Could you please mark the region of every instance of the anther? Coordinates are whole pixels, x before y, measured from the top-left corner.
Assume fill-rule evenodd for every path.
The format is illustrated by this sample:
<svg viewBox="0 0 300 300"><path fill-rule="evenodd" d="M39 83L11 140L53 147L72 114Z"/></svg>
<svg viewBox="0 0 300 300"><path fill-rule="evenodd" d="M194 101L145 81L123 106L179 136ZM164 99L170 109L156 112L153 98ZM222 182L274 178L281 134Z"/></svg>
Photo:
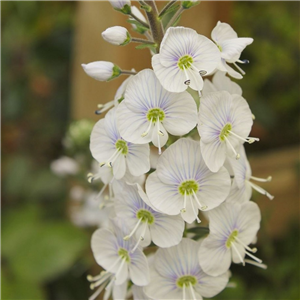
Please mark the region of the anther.
<svg viewBox="0 0 300 300"><path fill-rule="evenodd" d="M204 70L200 70L199 73L201 76L205 76L207 73L208 72Z"/></svg>
<svg viewBox="0 0 300 300"><path fill-rule="evenodd" d="M150 123L147 129L144 133L141 134L142 137L145 137L149 132L151 128L153 118L151 118Z"/></svg>
<svg viewBox="0 0 300 300"><path fill-rule="evenodd" d="M186 70L185 66L183 66L184 74L185 72L186 80L184 82L185 85L190 85L190 80Z"/></svg>

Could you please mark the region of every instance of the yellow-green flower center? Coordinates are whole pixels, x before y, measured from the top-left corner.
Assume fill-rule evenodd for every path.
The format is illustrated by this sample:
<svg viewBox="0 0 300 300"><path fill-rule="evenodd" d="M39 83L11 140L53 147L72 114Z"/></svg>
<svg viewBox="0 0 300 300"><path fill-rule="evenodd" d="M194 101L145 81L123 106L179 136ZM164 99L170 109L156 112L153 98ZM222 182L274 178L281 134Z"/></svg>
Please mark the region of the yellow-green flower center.
<svg viewBox="0 0 300 300"><path fill-rule="evenodd" d="M118 251L118 255L122 257L123 260L124 258L127 263L130 262L130 257L127 250L123 248L120 248Z"/></svg>
<svg viewBox="0 0 300 300"><path fill-rule="evenodd" d="M235 239L238 235L238 230L235 229L235 231L234 229L228 238L226 242L226 247L229 248L231 247L231 245L235 240Z"/></svg>
<svg viewBox="0 0 300 300"><path fill-rule="evenodd" d="M116 149L119 149L117 150L121 151L122 154L125 155L128 153L128 147L126 141L120 139L120 140L117 141L115 145Z"/></svg>
<svg viewBox="0 0 300 300"><path fill-rule="evenodd" d="M153 123L154 121L155 123L158 118L161 123L164 120L165 116L165 114L163 110L159 108L152 108L154 109L150 109L147 114L147 118L150 122L152 118Z"/></svg>
<svg viewBox="0 0 300 300"><path fill-rule="evenodd" d="M182 277L178 278L176 283L178 287L183 288L183 286L188 287L190 286L190 282L193 287L197 282L197 281L196 277L190 275L186 275L184 276L180 276Z"/></svg>
<svg viewBox="0 0 300 300"><path fill-rule="evenodd" d="M182 182L178 188L180 194L185 195L190 195L194 193L197 193L199 189L198 183L194 180L188 180L183 182Z"/></svg>
<svg viewBox="0 0 300 300"><path fill-rule="evenodd" d="M219 138L221 141L225 141L225 137L229 137L227 136L231 133L229 132L232 128L232 125L229 123L227 123L223 128L220 133Z"/></svg>
<svg viewBox="0 0 300 300"><path fill-rule="evenodd" d="M154 223L154 217L152 213L146 210L141 209L137 212L136 216L138 219L142 219L142 223L143 222L149 221L148 222L149 225Z"/></svg>
<svg viewBox="0 0 300 300"><path fill-rule="evenodd" d="M189 55L185 55L183 56L178 60L177 64L178 66L181 70L188 69L190 68L192 63L193 63L193 58Z"/></svg>

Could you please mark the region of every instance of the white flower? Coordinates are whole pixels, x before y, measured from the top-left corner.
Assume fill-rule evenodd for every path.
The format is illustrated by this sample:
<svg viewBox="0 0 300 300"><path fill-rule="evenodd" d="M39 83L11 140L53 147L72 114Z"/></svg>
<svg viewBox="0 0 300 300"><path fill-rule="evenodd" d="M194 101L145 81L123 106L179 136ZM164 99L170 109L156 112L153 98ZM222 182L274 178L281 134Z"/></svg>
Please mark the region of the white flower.
<svg viewBox="0 0 300 300"><path fill-rule="evenodd" d="M134 238L126 241L123 238L127 230L126 226L118 220L113 220L111 226L111 230L102 228L95 231L92 237L91 244L92 249L95 259L99 265L106 269L105 275L118 285L123 284L129 277L133 283L140 286L146 286L149 282L149 270L146 256L144 255L141 247L138 247L133 253L132 250L136 242Z"/></svg>
<svg viewBox="0 0 300 300"><path fill-rule="evenodd" d="M239 151L241 158L238 160L233 159L228 157L228 161L233 171L234 176L232 189L231 194L233 197L239 201L247 201L251 199L252 193L252 188L258 192L262 194L267 196L272 201L274 197L269 193L258 185L249 180L260 182L270 182L272 179L271 175L265 179L252 176L252 171L245 152L244 146L242 145Z"/></svg>
<svg viewBox="0 0 300 300"><path fill-rule="evenodd" d="M209 74L214 71L220 60L220 53L214 43L207 38L199 34L193 29L182 27L170 27L167 31L162 41L160 48L160 52L152 57L152 66L156 75L164 88L171 92L181 92L187 89L188 86L197 91L201 91L203 87L203 81L202 76Z"/></svg>
<svg viewBox="0 0 300 300"><path fill-rule="evenodd" d="M225 161L226 156L234 155L236 159L239 159L240 155L237 151L244 142L252 143L260 139L256 138L248 137L253 123L251 111L245 99L237 94L231 95L225 91L220 92L214 92L202 97L199 112L198 132L201 138L200 143L203 158L209 169L214 172L218 171Z"/></svg>
<svg viewBox="0 0 300 300"><path fill-rule="evenodd" d="M223 202L229 193L231 181L227 170L223 167L216 173L211 172L207 167L202 157L199 142L187 139L181 139L169 146L159 159L157 166L157 170L150 175L146 181L146 192L153 206L160 211L169 215L176 215L180 213L185 222L192 223L196 218L199 223L198 210L209 210L215 208Z"/></svg>
<svg viewBox="0 0 300 300"><path fill-rule="evenodd" d="M168 140L168 132L174 135L182 135L187 133L195 127L197 122L197 107L191 95L186 92L180 93L170 93L163 88L152 70L147 69L140 72L131 79L126 89L125 98L120 104L117 109L118 123L121 135L124 139L137 144L146 144L152 141L155 146L159 148L160 153L162 148Z"/></svg>
<svg viewBox="0 0 300 300"><path fill-rule="evenodd" d="M125 14L130 14L131 10L130 8L131 4L131 1L129 0L109 0L109 1L114 9L121 12Z"/></svg>
<svg viewBox="0 0 300 300"><path fill-rule="evenodd" d="M116 195L115 200L115 210L118 217L126 222L129 230L128 235L124 238L127 239L134 235L139 239L135 249L139 243L144 247L148 246L152 240L156 245L163 248L173 246L177 244L181 241L184 229L184 222L180 216L169 216L158 212L153 209L145 193L143 193L143 200L138 192L136 187L132 186L124 186L122 192Z"/></svg>
<svg viewBox="0 0 300 300"><path fill-rule="evenodd" d="M93 156L102 166L112 167L114 176L116 179L120 179L125 175L126 167L132 175L137 176L144 174L150 169L149 152L149 145L137 145L127 142L121 138L119 131L116 124L115 113L115 109L111 109L107 114L105 118L98 121L95 125L92 131L91 136L90 149Z"/></svg>
<svg viewBox="0 0 300 300"><path fill-rule="evenodd" d="M150 270L150 275L151 279L149 285L144 288L146 295L152 298L159 299L184 299L202 300L202 296L210 298L221 292L225 288L228 281L228 273L215 277L210 276L203 272L197 260L197 255L200 243L186 238L184 238L179 245L164 249L160 249L156 252L154 264Z"/></svg>
<svg viewBox="0 0 300 300"><path fill-rule="evenodd" d="M69 157L65 156L63 156L58 159L53 161L52 160L50 167L52 172L57 175L59 176L74 175L78 173L79 171L79 166L77 162L73 159Z"/></svg>
<svg viewBox="0 0 300 300"><path fill-rule="evenodd" d="M117 77L121 74L121 71L119 67L115 65L111 62L103 61L95 61L97 62L93 62L86 64L82 64L82 66L87 75L99 81L107 81Z"/></svg>
<svg viewBox="0 0 300 300"><path fill-rule="evenodd" d="M119 104L124 98L125 91L129 82L133 76L132 75L130 76L124 80L117 90L117 91L114 97L114 100L112 100L104 104L99 104L98 106L98 110L95 111L96 114L99 115L108 110L112 107L115 106L116 108ZM135 71L133 68L132 71Z"/></svg>
<svg viewBox="0 0 300 300"><path fill-rule="evenodd" d="M210 233L203 241L200 247L199 254L199 259L200 265L205 272L212 276L217 276L225 272L229 269L232 259L234 263L243 263L245 266L244 258L246 254L261 264L262 261L249 252L255 253L257 251L256 247L252 249L248 246L255 238L260 225L261 215L257 204L251 201L245 202L241 204L236 202L228 201L230 202L225 202L217 208L207 213L209 220Z"/></svg>
<svg viewBox="0 0 300 300"><path fill-rule="evenodd" d="M206 79L204 80L204 84L202 92L203 97L204 96L211 92L220 91L226 91L230 93L231 94L237 94L241 96L242 96L242 90L240 86L236 83L230 80L230 78L226 76L226 73L221 71L217 71L213 77L211 82L210 80Z"/></svg>
<svg viewBox="0 0 300 300"><path fill-rule="evenodd" d="M239 59L242 51L246 48L245 47L253 42L253 38L238 38L237 34L228 23L223 23L219 21L216 26L212 31L211 36L217 45L221 53L221 59L219 63L218 67L221 71L228 72L229 75L240 80L243 76L230 67L226 62L233 63L238 70L244 75L245 73L235 62L244 63L248 63L248 61L243 61Z"/></svg>
<svg viewBox="0 0 300 300"><path fill-rule="evenodd" d="M114 27L107 28L102 34L103 39L112 44L117 45L124 45L128 44L131 40L131 37L128 31L125 27L117 26L112 26Z"/></svg>

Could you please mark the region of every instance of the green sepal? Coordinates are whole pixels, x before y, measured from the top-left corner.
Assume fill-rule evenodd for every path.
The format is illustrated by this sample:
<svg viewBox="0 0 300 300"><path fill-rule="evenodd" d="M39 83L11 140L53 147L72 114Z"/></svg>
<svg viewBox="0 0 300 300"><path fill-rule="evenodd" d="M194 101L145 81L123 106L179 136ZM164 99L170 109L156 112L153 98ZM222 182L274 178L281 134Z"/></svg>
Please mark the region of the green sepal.
<svg viewBox="0 0 300 300"><path fill-rule="evenodd" d="M199 4L201 1L195 1L197 2L189 1L182 1L181 4L184 9L188 9Z"/></svg>
<svg viewBox="0 0 300 300"><path fill-rule="evenodd" d="M116 65L114 65L113 70L112 76L106 81L109 81L113 79L118 77L121 73L121 69Z"/></svg>
<svg viewBox="0 0 300 300"><path fill-rule="evenodd" d="M116 9L115 7L115 10L127 15L129 15L131 12L131 7L128 5L126 3L122 9Z"/></svg>
<svg viewBox="0 0 300 300"><path fill-rule="evenodd" d="M137 20L129 19L127 21L128 23L136 25L137 27L138 28L143 31L143 33L147 31L148 29L148 28L144 26L139 22Z"/></svg>
<svg viewBox="0 0 300 300"><path fill-rule="evenodd" d="M124 46L131 42L131 36L127 30L127 37L125 41L121 44L120 45L120 46Z"/></svg>
<svg viewBox="0 0 300 300"><path fill-rule="evenodd" d="M140 8L148 12L151 12L152 10L152 8L148 5L141 5Z"/></svg>

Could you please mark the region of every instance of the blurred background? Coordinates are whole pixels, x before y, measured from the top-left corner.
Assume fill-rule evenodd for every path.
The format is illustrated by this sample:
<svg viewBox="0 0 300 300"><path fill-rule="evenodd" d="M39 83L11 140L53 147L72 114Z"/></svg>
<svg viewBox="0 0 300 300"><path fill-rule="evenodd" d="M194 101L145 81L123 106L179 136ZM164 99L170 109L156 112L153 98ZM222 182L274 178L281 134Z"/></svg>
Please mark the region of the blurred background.
<svg viewBox="0 0 300 300"><path fill-rule="evenodd" d="M87 299L92 293L86 278L87 274L97 274L100 269L95 263L90 248L90 238L99 223L99 216L94 213L92 197L99 188L99 184L90 185L86 180L86 175L92 167L92 160L88 150L90 132L95 122L100 117L94 114L98 104L112 100L117 89L125 77L106 83L98 82L87 76L81 68L80 64L100 60L112 61L124 69L134 68L138 71L151 65L149 50L135 50L133 45L119 47L108 44L101 38L101 32L111 26L119 25L131 28L125 16L113 10L108 2L36 2L2 2L1 6L2 144L2 299L75 300ZM247 99L256 118L252 135L261 138L260 142L246 148L254 176L261 177L273 176L273 181L262 186L275 196L273 201L255 193L253 198L262 209L262 224L258 239L258 255L268 266L267 271L250 266L246 268L235 265L231 268L237 288L228 288L215 299L288 300L299 299L299 80L299 2L250 2L204 2L183 14L179 25L190 27L209 37L218 20L230 23L240 37L254 37L254 43L243 52L242 57L250 60L250 64L243 67L247 74L239 83L243 89L243 96ZM158 7L163 7L164 2L158 2Z"/></svg>

